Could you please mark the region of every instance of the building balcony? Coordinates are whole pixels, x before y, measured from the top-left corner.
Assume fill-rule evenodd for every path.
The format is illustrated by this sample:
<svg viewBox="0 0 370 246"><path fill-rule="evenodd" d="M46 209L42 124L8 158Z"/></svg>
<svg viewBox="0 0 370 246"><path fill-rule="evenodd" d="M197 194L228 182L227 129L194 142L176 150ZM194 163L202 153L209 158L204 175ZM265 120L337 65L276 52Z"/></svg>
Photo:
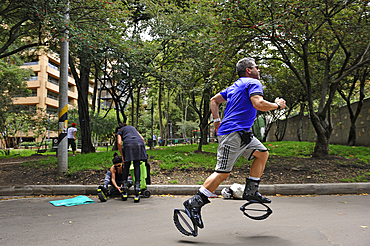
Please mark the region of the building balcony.
<svg viewBox="0 0 370 246"><path fill-rule="evenodd" d="M27 62L25 63L21 66L19 67L25 69L29 69L29 68L33 70L35 72L40 72L41 70L39 62Z"/></svg>
<svg viewBox="0 0 370 246"><path fill-rule="evenodd" d="M46 105L52 106L57 108L59 107L59 103L58 100L53 99L46 97L45 104L46 102Z"/></svg>
<svg viewBox="0 0 370 246"><path fill-rule="evenodd" d="M36 88L40 87L40 81L36 80L37 81L27 81L27 84L28 88Z"/></svg>
<svg viewBox="0 0 370 246"><path fill-rule="evenodd" d="M55 85L54 83L48 82L47 83L46 89L47 87L47 89L55 92L59 92L59 85Z"/></svg>
<svg viewBox="0 0 370 246"><path fill-rule="evenodd" d="M18 98L13 98L13 103L18 105L19 104L24 105L28 105L39 104L39 97L16 97Z"/></svg>
<svg viewBox="0 0 370 246"><path fill-rule="evenodd" d="M59 78L59 71L54 68L50 67L51 66L46 66L46 69L47 73L52 75L57 78Z"/></svg>

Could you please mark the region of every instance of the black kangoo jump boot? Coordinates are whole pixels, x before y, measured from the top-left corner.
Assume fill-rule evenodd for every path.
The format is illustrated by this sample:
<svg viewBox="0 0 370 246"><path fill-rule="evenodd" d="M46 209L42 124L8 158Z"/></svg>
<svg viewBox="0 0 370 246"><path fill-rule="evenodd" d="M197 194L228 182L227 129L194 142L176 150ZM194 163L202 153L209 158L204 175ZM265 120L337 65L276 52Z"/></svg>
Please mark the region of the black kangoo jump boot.
<svg viewBox="0 0 370 246"><path fill-rule="evenodd" d="M204 228L204 225L201 216L201 207L211 202L203 195L204 197L203 199L200 193L199 195L199 191L196 195L189 199L184 202L183 204L189 216L196 225L200 228Z"/></svg>
<svg viewBox="0 0 370 246"><path fill-rule="evenodd" d="M107 197L110 196L110 192L108 188L108 185L103 185L102 188L102 190Z"/></svg>
<svg viewBox="0 0 370 246"><path fill-rule="evenodd" d="M135 181L134 190L134 202L136 203L140 202L140 196L141 192L140 185L140 181L136 182Z"/></svg>
<svg viewBox="0 0 370 246"><path fill-rule="evenodd" d="M252 180L247 178L246 181L245 189L243 194L243 198L244 200L248 200L249 202L264 203L271 203L271 200L261 195L258 191L258 189L260 181L258 181Z"/></svg>
<svg viewBox="0 0 370 246"><path fill-rule="evenodd" d="M127 193L127 180L123 180L125 181L122 181L122 194L121 192L122 197L122 201L127 201L128 194Z"/></svg>
<svg viewBox="0 0 370 246"><path fill-rule="evenodd" d="M101 202L106 202L108 200L108 196L106 191L105 190L104 184L103 186L99 186L97 190L98 197Z"/></svg>

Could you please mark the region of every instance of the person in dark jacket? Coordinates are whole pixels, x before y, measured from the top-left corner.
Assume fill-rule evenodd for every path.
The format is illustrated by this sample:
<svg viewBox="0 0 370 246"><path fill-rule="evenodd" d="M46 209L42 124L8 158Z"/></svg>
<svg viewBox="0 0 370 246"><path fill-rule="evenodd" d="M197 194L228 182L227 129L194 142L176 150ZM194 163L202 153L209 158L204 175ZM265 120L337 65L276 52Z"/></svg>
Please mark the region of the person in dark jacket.
<svg viewBox="0 0 370 246"><path fill-rule="evenodd" d="M132 161L133 161L135 182L134 187L134 201L139 203L140 199L140 174L140 162L142 161L147 162L147 155L145 145L145 141L141 134L137 131L135 127L122 123L123 127L117 132L117 145L122 157L123 169L123 176L122 199L127 201L127 178L129 174L129 169Z"/></svg>

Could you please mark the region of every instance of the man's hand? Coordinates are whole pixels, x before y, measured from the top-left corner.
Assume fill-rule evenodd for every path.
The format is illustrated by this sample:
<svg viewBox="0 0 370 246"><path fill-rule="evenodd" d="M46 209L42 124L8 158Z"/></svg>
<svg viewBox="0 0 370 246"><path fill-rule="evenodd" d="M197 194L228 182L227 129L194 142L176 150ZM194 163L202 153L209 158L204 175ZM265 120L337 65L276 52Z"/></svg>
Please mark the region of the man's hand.
<svg viewBox="0 0 370 246"><path fill-rule="evenodd" d="M286 106L286 101L283 99L278 97L278 98L275 99L275 103L279 104L280 105L280 109L284 109Z"/></svg>
<svg viewBox="0 0 370 246"><path fill-rule="evenodd" d="M214 132L214 135L217 135L217 132L221 122L219 121L220 122L216 122L214 123L215 127L213 134Z"/></svg>

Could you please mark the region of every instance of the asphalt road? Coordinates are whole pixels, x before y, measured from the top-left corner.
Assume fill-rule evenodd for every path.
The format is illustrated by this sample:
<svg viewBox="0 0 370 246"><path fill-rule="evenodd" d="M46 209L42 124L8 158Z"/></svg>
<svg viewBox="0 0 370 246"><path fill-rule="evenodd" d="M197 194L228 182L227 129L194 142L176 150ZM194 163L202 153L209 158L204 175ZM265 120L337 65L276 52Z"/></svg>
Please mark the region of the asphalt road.
<svg viewBox="0 0 370 246"><path fill-rule="evenodd" d="M183 201L191 196L153 196L141 199L140 203L134 203L132 198L125 202L117 198L104 203L93 197L95 203L91 204L69 207L54 207L48 201L66 199L71 197L41 197L4 200L0 201L0 245L109 245L159 245L256 245L293 246L307 245L311 246L332 245L365 246L370 245L370 195L346 195L336 196L269 197L273 200L270 206L274 213L264 221L254 221L244 216L238 208L246 202L238 200L227 200L220 198L211 199L212 203L201 209L205 228L199 231L198 237L187 237L178 232L173 223L172 217L174 208L182 208Z"/></svg>

